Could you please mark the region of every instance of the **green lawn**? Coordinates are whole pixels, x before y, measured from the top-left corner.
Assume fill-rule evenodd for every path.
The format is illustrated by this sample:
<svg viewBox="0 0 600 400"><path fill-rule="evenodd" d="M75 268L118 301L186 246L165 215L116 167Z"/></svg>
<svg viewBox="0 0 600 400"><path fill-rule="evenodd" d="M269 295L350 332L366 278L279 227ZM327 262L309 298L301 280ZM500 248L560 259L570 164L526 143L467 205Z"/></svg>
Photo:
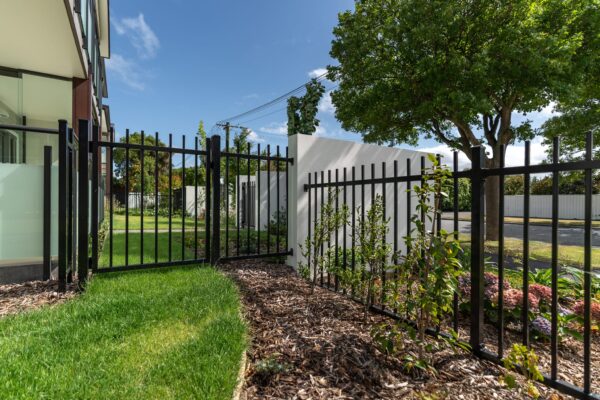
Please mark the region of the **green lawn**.
<svg viewBox="0 0 600 400"><path fill-rule="evenodd" d="M564 266L575 267L582 267L584 263L584 246L558 245L558 263ZM552 259L552 247L550 243L535 241L529 241L529 248L530 260L536 260L550 263ZM505 255L513 257L519 260L523 259L523 242L521 239L509 238L505 238L504 243L505 251ZM592 258L592 267L596 269L600 268L600 248L594 247L591 252ZM497 253L498 249L498 241L485 241L485 251L491 253ZM470 247L470 236L461 233L460 238L463 247Z"/></svg>
<svg viewBox="0 0 600 400"><path fill-rule="evenodd" d="M113 266L125 266L125 233L115 233L113 237ZM138 232L129 232L129 265L141 264L140 238L142 234ZM155 233L144 231L144 252L143 259L144 263L151 263L155 261L154 243ZM250 247L248 247L247 234L246 230L240 230L240 254L256 253L257 233L251 230L250 241ZM169 261L168 253L169 239L169 232L159 232L158 237L158 262L164 262ZM172 261L182 261L181 231L172 231L171 254ZM186 260L194 259L194 232L186 231L185 238L186 243L184 256ZM100 268L109 266L109 252L110 234L105 240L98 264ZM229 229L229 256L237 255L237 230ZM198 258L203 258L205 246L205 231L198 231ZM261 232L261 253L267 252L267 232ZM225 230L221 230L221 254L225 257ZM271 235L270 242L270 252L276 252L276 235ZM285 253L285 237L280 236L280 251Z"/></svg>
<svg viewBox="0 0 600 400"><path fill-rule="evenodd" d="M240 317L238 292L231 281L212 268L180 267L166 269L97 275L90 282L87 289L80 297L63 304L0 319L0 399L178 399L189 398L212 399L230 399L234 389L242 355L246 345L246 328Z"/></svg>
<svg viewBox="0 0 600 400"><path fill-rule="evenodd" d="M125 215L119 214L113 214L113 230L126 230L126 220ZM129 230L140 230L142 217L139 215L129 215ZM155 217L151 215L144 215L143 222L144 220L144 231L154 231L155 227ZM158 229L160 230L169 229L169 222L168 217L160 216L158 218ZM173 231L181 230L182 226L182 220L181 216L174 216L171 225ZM186 217L185 222L186 229L195 229L195 222L193 217ZM198 229L204 229L204 219L198 219Z"/></svg>
<svg viewBox="0 0 600 400"><path fill-rule="evenodd" d="M120 266L125 265L125 233L115 233L113 240L113 266ZM140 252L141 233L137 232L129 232L129 252L128 257L130 265L136 264L140 264ZM154 233L144 232L144 263L154 263L154 247L155 237ZM158 233L158 262L168 261L169 232L165 233ZM171 244L172 248L172 261L178 261L182 260L181 235L181 231L172 233L172 240ZM109 235L105 240L104 247L99 260L99 267L104 267L109 265ZM184 255L186 259L194 259L193 249L186 248ZM188 238L194 238L194 232L186 232L186 243Z"/></svg>

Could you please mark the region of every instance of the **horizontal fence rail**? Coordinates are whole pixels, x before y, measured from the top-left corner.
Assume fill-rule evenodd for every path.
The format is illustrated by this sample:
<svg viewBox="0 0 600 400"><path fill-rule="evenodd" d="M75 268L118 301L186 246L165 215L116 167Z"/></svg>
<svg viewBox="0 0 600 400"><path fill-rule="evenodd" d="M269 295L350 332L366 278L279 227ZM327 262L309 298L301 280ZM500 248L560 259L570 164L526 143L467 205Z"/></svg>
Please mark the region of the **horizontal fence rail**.
<svg viewBox="0 0 600 400"><path fill-rule="evenodd" d="M529 142L525 143L524 151L525 165L516 167L504 167L505 148L500 149L502 156L498 167L486 168L485 151L478 146L471 150L472 169L458 171L458 152L453 153L450 185L451 221L444 221L445 227L470 253L464 253L463 264L470 265L464 272L471 289L469 297L460 292L454 293L452 313L447 316L445 326L467 337L473 352L480 357L500 363L513 343L521 343L530 347L535 343L536 352L550 366L548 371L543 371L543 383L569 395L583 399L600 399L600 380L594 378L600 371L592 371L592 353L600 350L592 348L592 281L594 277L592 267L592 213L593 171L600 168L600 160L593 159L592 134L587 135L584 159L580 161L560 162L558 138L553 139L551 163L530 166L531 148ZM349 207L348 225L338 226L316 252L308 252L308 266L313 253L322 256L332 249L335 256L326 262L339 266L343 270L356 268L358 263L358 231L364 228L365 214L378 196L382 201L383 213L389 231L384 239L392 250L387 262L391 265L400 262L396 255L406 250L401 244L404 238L411 235L416 202L413 188L431 179L431 174L425 171L428 167L423 156L415 169L415 160L395 160L392 166L382 163L309 173L304 188L308 198L308 237L315 237L322 217L327 211L329 195L334 192L334 210ZM561 173L580 171L584 173L585 186L584 217L584 259L580 271L583 280L581 297L569 300L570 305L582 304L581 321L582 338L580 363L583 373L582 380L568 382L560 378L560 329L565 327L562 318L568 305L561 286L568 275L559 263L559 182ZM530 242L531 174L550 173L552 180L551 256L549 286L550 298L538 299L539 304L531 304L531 295L535 296L541 285L530 282L530 274L535 272L530 263ZM524 179L522 238L522 261L506 255L504 224L504 202L505 176L522 175ZM486 185L498 185L500 195L496 206L499 220L497 246L493 255L485 246L486 221L485 198ZM471 193L470 235L459 234L459 179L468 179ZM539 306L545 301L550 326L547 343L542 339L531 337L533 316L543 316ZM340 288L337 273L328 273L323 267L316 278L319 285L334 291L339 291L363 303L365 299ZM372 310L394 319L406 321L406 317L387 307L383 297L371 303ZM517 319L508 311L506 299L516 291L521 292L520 315ZM427 229L439 231L442 226L441 213L432 221L427 221ZM520 277L521 287L510 288L507 273ZM394 277L386 268L380 278L381 286ZM444 327L430 327L429 332L435 335L444 334ZM495 331L496 340L491 343L483 331ZM498 303L490 302L490 291L495 293ZM470 314L461 310L466 304L470 307ZM492 256L494 260L492 264L485 259ZM498 313L495 321L490 312ZM493 278L492 286L486 281ZM488 267L493 267L491 276Z"/></svg>

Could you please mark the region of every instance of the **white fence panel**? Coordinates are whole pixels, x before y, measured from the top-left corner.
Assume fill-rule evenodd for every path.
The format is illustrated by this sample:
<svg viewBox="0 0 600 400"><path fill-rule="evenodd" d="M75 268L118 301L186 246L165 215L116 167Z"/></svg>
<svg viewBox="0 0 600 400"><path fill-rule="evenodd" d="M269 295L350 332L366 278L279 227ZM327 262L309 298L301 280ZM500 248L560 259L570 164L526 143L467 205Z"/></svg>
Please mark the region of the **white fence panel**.
<svg viewBox="0 0 600 400"><path fill-rule="evenodd" d="M559 195L559 219L584 219L584 209L585 195ZM552 218L552 195L530 195L530 218ZM505 216L510 217L523 217L524 209L523 205L524 195L511 195L505 197ZM592 195L592 219L600 219L600 195Z"/></svg>

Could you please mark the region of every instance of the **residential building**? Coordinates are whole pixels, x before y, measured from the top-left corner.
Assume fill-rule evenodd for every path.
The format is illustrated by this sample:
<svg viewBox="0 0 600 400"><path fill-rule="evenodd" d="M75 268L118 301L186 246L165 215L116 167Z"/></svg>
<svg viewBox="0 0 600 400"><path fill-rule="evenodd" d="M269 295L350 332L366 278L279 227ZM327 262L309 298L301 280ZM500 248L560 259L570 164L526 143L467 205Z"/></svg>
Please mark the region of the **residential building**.
<svg viewBox="0 0 600 400"><path fill-rule="evenodd" d="M57 128L59 119L66 120L78 137L78 119L86 119L99 128L103 140L110 140L112 131L109 108L103 101L108 95L105 67L105 60L110 57L110 33L109 0L0 0L0 125L22 125L44 128ZM8 128L0 130L0 281L19 280L38 274L42 255L42 171L44 146L51 146L53 166L58 164L58 139L56 135L20 131ZM52 171L53 233L57 229L56 222L58 181L56 171ZM56 234L52 234L52 258L57 254ZM99 161L105 164L107 157L104 153ZM106 174L107 166L102 164L101 171ZM100 184L106 184L105 178Z"/></svg>

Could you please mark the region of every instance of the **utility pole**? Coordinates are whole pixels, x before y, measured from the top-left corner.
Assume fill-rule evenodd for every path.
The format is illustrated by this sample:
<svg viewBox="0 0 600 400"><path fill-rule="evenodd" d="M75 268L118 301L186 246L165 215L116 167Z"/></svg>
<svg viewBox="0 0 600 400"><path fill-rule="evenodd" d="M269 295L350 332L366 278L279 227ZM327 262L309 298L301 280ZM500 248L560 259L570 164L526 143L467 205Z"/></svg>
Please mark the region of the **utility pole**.
<svg viewBox="0 0 600 400"><path fill-rule="evenodd" d="M233 128L244 129L245 127L237 125L231 125L229 121L224 123L217 123L216 125L220 127L223 127L225 131L225 145L227 149L229 148L230 140L230 129Z"/></svg>

